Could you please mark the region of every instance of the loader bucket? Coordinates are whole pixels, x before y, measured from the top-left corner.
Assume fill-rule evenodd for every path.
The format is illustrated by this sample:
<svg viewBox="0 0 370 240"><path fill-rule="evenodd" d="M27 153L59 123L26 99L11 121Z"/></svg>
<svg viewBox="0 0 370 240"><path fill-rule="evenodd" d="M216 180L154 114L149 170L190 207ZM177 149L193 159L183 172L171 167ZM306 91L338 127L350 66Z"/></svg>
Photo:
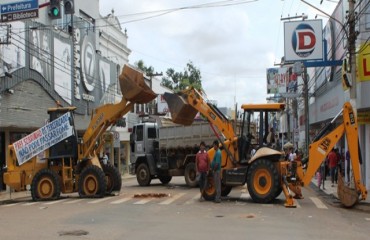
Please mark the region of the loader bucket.
<svg viewBox="0 0 370 240"><path fill-rule="evenodd" d="M153 100L157 96L145 83L143 74L132 68L126 65L125 65L119 78L120 86L123 97L131 102L142 104L143 103L147 103Z"/></svg>
<svg viewBox="0 0 370 240"><path fill-rule="evenodd" d="M164 99L165 99L168 105L170 113L171 113L172 121L175 123L183 125L191 125L193 122L196 115L198 111L192 106L188 103L186 97L182 96L180 95L182 94L174 94L166 92L164 95Z"/></svg>
<svg viewBox="0 0 370 240"><path fill-rule="evenodd" d="M359 193L354 189L347 186L346 185L340 172L338 174L338 185L337 189L338 197L340 201L344 206L348 208L352 207L359 202Z"/></svg>

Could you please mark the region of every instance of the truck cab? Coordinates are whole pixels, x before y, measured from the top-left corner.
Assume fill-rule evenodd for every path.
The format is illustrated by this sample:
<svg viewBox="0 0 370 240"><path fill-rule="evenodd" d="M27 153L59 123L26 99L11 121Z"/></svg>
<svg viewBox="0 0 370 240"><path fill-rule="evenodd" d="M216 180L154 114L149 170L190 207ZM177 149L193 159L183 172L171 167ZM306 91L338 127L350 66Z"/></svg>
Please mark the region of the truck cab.
<svg viewBox="0 0 370 240"><path fill-rule="evenodd" d="M153 153L155 152L154 146L156 141L157 143L158 131L157 124L154 122L144 122L135 125L130 136L130 153L131 153L129 170L131 174L138 174L138 181L140 185L149 185L152 178L157 174L156 165L156 161Z"/></svg>

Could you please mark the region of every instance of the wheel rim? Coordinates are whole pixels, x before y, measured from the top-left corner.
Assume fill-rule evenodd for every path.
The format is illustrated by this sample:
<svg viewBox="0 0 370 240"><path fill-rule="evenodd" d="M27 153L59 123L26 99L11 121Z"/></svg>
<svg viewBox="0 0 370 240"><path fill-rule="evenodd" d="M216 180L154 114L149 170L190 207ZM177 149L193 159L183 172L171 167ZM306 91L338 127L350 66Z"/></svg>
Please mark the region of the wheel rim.
<svg viewBox="0 0 370 240"><path fill-rule="evenodd" d="M54 190L54 186L53 182L50 178L46 177L42 177L44 178L41 178L37 187L39 197L45 199L50 198L53 196Z"/></svg>
<svg viewBox="0 0 370 240"><path fill-rule="evenodd" d="M140 169L139 174L138 174L141 180L145 180L147 178L147 174L145 170L146 169Z"/></svg>
<svg viewBox="0 0 370 240"><path fill-rule="evenodd" d="M258 194L263 195L267 194L270 190L272 186L272 180L271 175L269 171L265 169L258 169L255 173L254 180L253 182L254 188Z"/></svg>
<svg viewBox="0 0 370 240"><path fill-rule="evenodd" d="M207 194L209 196L213 195L214 194L216 190L215 189L214 181L213 177L209 177L207 180L207 186L204 191L206 195Z"/></svg>
<svg viewBox="0 0 370 240"><path fill-rule="evenodd" d="M84 190L85 194L90 195L95 195L97 193L98 187L98 181L95 175L90 174L89 176L88 174L84 180Z"/></svg>
<svg viewBox="0 0 370 240"><path fill-rule="evenodd" d="M191 181L195 181L196 177L196 171L193 169L192 168L189 172L189 177Z"/></svg>

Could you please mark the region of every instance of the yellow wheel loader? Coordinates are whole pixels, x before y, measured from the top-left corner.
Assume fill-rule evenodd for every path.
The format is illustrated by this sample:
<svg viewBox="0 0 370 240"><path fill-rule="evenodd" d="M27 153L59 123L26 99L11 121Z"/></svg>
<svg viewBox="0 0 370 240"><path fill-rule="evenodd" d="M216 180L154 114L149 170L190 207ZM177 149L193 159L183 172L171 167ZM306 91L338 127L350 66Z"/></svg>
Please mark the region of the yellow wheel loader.
<svg viewBox="0 0 370 240"><path fill-rule="evenodd" d="M119 103L102 105L93 111L89 125L82 137L79 138L74 127L74 113L75 107L59 107L47 109L50 116L50 123L46 125L8 147L7 167L3 177L5 184L17 191L25 190L27 185L30 185L33 200L46 200L57 199L61 193L69 193L78 192L81 197L102 197L107 193L121 190L121 177L119 172L114 166L102 164L98 156L104 144L103 134L123 116L130 111L134 103L148 103L156 97L155 93L145 84L143 74L130 67L125 65L119 78L123 98ZM40 152L44 152L45 157L39 159L38 155Z"/></svg>
<svg viewBox="0 0 370 240"><path fill-rule="evenodd" d="M367 191L361 182L360 169L360 160L358 140L357 120L352 107L349 103L345 103L342 110L328 126L314 140L309 147L309 157L305 161L297 162L286 161L282 152L263 145L263 135L267 135L268 113L280 111L285 108L284 104L275 103L269 104L243 104L241 107L244 112L239 135L236 135L232 123L213 105L208 102L202 93L193 88L189 88L177 94L166 93L164 97L168 104L173 122L184 125L191 125L195 116L199 112L208 120L216 136L221 143L222 155L222 169L221 196L227 196L233 187L246 184L251 198L258 203L270 203L283 192L286 198L285 207L296 207L293 197L302 199L301 187L307 186L311 181L315 173L330 151L344 134L346 134L355 181L354 188L350 188L344 184L342 179L339 180L338 189L338 195L344 206L350 207L367 197ZM252 136L251 125L251 115L254 111L259 113L259 147L254 155L250 157L252 138L258 136ZM208 180L208 188L203 192L203 197L208 200L213 200L215 196L215 189L211 175ZM339 116L343 116L343 122L333 130L334 122ZM212 160L214 152L212 148L208 153ZM307 165L307 169L303 169L303 165Z"/></svg>

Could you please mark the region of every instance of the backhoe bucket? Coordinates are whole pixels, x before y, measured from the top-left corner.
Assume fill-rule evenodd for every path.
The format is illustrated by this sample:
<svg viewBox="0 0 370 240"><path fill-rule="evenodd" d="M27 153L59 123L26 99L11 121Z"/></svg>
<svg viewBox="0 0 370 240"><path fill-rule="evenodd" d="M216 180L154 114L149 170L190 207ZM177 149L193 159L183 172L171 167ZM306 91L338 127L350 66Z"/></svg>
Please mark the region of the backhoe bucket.
<svg viewBox="0 0 370 240"><path fill-rule="evenodd" d="M196 115L198 111L188 103L186 97L182 96L179 94L174 94L166 92L164 95L164 99L165 99L168 105L171 114L172 120L175 123L183 125L191 125L193 122Z"/></svg>
<svg viewBox="0 0 370 240"><path fill-rule="evenodd" d="M344 206L348 208L352 207L359 202L359 193L354 189L347 186L346 185L340 172L338 174L338 185L337 189L338 197L340 201Z"/></svg>
<svg viewBox="0 0 370 240"><path fill-rule="evenodd" d="M126 65L125 65L119 78L120 86L123 97L131 102L142 104L143 103L147 103L153 100L157 96L145 83L143 74L132 68Z"/></svg>

